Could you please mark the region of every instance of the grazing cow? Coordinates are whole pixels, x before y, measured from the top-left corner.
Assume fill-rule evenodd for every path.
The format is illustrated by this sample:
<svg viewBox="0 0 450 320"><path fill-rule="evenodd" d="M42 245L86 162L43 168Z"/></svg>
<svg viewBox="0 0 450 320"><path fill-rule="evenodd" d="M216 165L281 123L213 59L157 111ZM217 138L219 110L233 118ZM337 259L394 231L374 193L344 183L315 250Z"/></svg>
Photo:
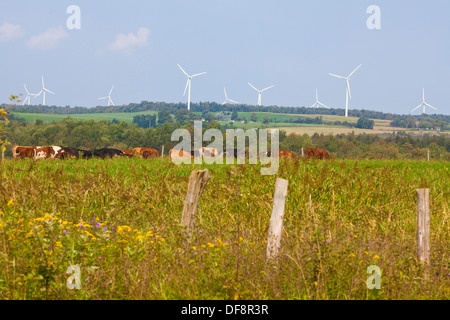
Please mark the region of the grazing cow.
<svg viewBox="0 0 450 320"><path fill-rule="evenodd" d="M171 149L169 151L169 157L173 158L177 158L192 159L194 158L194 154L192 153L193 152L189 153L183 150L179 150Z"/></svg>
<svg viewBox="0 0 450 320"><path fill-rule="evenodd" d="M13 158L15 159L34 158L35 154L36 147L32 146L19 146L15 145L13 148L12 153L13 151Z"/></svg>
<svg viewBox="0 0 450 320"><path fill-rule="evenodd" d="M45 147L36 147L34 157L35 160L46 159L50 158L54 158L55 155L55 151L53 147L47 146L43 146Z"/></svg>
<svg viewBox="0 0 450 320"><path fill-rule="evenodd" d="M229 151L228 148L225 153L226 155L231 154L232 154L234 158L243 157L248 157L249 153L248 149L242 150L235 148Z"/></svg>
<svg viewBox="0 0 450 320"><path fill-rule="evenodd" d="M157 157L159 156L159 152L157 150L150 148L134 148L132 151L132 155L135 156L144 157L144 152L146 153L146 157Z"/></svg>
<svg viewBox="0 0 450 320"><path fill-rule="evenodd" d="M324 160L325 159L330 159L330 157L327 151L322 149L316 148L306 148L305 151L305 157L308 158L312 158Z"/></svg>
<svg viewBox="0 0 450 320"><path fill-rule="evenodd" d="M295 154L292 152L291 151L279 150L278 154L280 159L281 158L295 159Z"/></svg>
<svg viewBox="0 0 450 320"><path fill-rule="evenodd" d="M81 158L85 159L89 159L93 157L93 153L92 152L87 150L77 149L77 150L79 154L80 156L81 154Z"/></svg>
<svg viewBox="0 0 450 320"><path fill-rule="evenodd" d="M217 149L218 148L212 148L203 147L197 151L203 155L203 157L213 158L216 157L219 153Z"/></svg>
<svg viewBox="0 0 450 320"><path fill-rule="evenodd" d="M102 158L103 159L108 158L112 158L115 156L123 156L125 155L122 151L118 149L107 148L104 148L95 150L94 149L93 156Z"/></svg>
<svg viewBox="0 0 450 320"><path fill-rule="evenodd" d="M132 156L133 155L133 151L132 150L124 149L120 149L124 154Z"/></svg>
<svg viewBox="0 0 450 320"><path fill-rule="evenodd" d="M67 159L74 158L78 159L79 157L79 150L74 148L68 147L61 147L61 149L59 149L55 156L55 159Z"/></svg>

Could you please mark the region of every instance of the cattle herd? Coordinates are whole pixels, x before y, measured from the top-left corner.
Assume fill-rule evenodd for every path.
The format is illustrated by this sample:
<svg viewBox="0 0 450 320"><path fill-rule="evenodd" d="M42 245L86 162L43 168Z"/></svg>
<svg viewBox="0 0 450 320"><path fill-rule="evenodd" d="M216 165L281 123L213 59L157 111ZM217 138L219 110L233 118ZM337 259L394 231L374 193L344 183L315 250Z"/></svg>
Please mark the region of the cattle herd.
<svg viewBox="0 0 450 320"><path fill-rule="evenodd" d="M87 159L95 157L103 159L117 157L131 157L152 158L160 156L159 152L152 148L134 148L133 150L123 149L105 148L97 149L92 151L79 149L70 147L52 146L20 146L14 145L13 150L13 159L20 159L29 158L37 160L44 159L74 159L82 158ZM210 157L215 157L219 155L217 148L206 148L204 147L198 150L192 150L190 153L183 150L178 150L170 149L169 154L170 157L190 158L191 159L197 156ZM330 159L329 153L325 150L317 148L306 148L304 151L304 158L326 159ZM296 154L290 151L279 150L278 157L283 158L296 159ZM248 150L243 151L234 148L231 152L234 158L241 156L249 157ZM267 152L265 156L272 157L271 153Z"/></svg>

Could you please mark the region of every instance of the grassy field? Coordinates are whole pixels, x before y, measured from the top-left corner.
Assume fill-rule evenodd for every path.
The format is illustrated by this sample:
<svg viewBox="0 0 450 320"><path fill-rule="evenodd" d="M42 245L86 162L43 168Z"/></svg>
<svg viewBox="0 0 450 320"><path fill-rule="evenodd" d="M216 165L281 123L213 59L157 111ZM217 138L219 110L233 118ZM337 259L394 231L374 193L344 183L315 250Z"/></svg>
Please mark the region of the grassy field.
<svg viewBox="0 0 450 320"><path fill-rule="evenodd" d="M119 121L123 121L131 124L133 121L133 117L137 115L153 115L158 113L155 111L146 111L144 112L122 113L102 113L80 114L72 114L68 115L60 114L29 113L14 113L17 117L25 119L27 122L34 123L38 119L42 120L46 123L57 122L62 121L69 117L75 120L80 120L87 121L85 120L104 121L111 121L115 119Z"/></svg>
<svg viewBox="0 0 450 320"><path fill-rule="evenodd" d="M327 125L321 124L302 124L285 122L286 120L299 117L314 118L319 115L278 114L274 113L256 112L258 122L245 124L235 121L234 126L242 128L258 128L263 126L262 121L267 115L271 120L275 119L279 122L275 123L271 122L268 128L276 128L284 130L288 133L305 134L311 135L315 133L332 134L348 133L355 132L355 134L363 133L370 134L381 134L402 131L410 133L416 133L402 128L395 128L390 126L390 121L375 119L374 130L364 129L350 128L342 126ZM70 116L72 119L77 120L111 121L115 119L129 123L133 123L133 117L137 115L148 114L153 115L158 113L155 111L145 111L147 112L123 113L101 113L64 115L54 114L24 113L16 113L17 117L24 118L27 122L34 123L37 119L41 119L46 123L56 122L61 121ZM346 121L352 123L356 123L359 118L353 117L346 118L342 116L328 115L322 115L325 122L334 121ZM241 112L237 114L241 118L247 117L250 121L251 112ZM228 124L228 122L218 122L223 125Z"/></svg>
<svg viewBox="0 0 450 320"><path fill-rule="evenodd" d="M449 162L379 161L282 161L277 176L260 176L260 165L175 165L167 159L134 159L45 161L4 161L1 166L0 227L0 299L303 299L450 299L449 274ZM265 258L267 234L272 208L275 181L277 177L287 179L289 183L280 256L276 264L267 263ZM186 239L180 224L189 175L193 169L209 168L212 176L202 196L192 239ZM430 187L431 211L431 260L428 266L421 265L416 258L416 188ZM367 267L375 265L382 269L381 289L368 290L366 283L368 278ZM70 265L79 265L81 273L81 290L67 288L68 276L66 272Z"/></svg>

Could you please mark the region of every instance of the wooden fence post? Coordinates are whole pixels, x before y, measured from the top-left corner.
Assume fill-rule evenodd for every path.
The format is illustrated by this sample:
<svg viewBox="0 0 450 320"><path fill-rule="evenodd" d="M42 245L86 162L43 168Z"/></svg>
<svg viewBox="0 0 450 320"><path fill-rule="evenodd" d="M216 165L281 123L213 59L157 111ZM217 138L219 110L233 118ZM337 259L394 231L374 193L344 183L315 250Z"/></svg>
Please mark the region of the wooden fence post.
<svg viewBox="0 0 450 320"><path fill-rule="evenodd" d="M164 155L164 145L162 145L162 149L161 156L163 159Z"/></svg>
<svg viewBox="0 0 450 320"><path fill-rule="evenodd" d="M430 151L428 148L427 153L427 160L429 163L430 159Z"/></svg>
<svg viewBox="0 0 450 320"><path fill-rule="evenodd" d="M197 209L198 204L200 200L202 193L210 177L209 169L203 170L194 170L191 174L189 180L188 188L184 205L182 216L181 225L186 228L186 235L191 236L193 231L195 220L195 216Z"/></svg>
<svg viewBox="0 0 450 320"><path fill-rule="evenodd" d="M269 231L267 243L267 254L266 252L267 259L273 259L277 258L279 251L281 242L283 221L288 185L288 181L284 179L277 178L275 188L273 207L272 215L270 221Z"/></svg>
<svg viewBox="0 0 450 320"><path fill-rule="evenodd" d="M421 263L429 263L430 249L429 237L430 235L430 222L429 199L429 189L416 189L417 197L417 250L418 257Z"/></svg>
<svg viewBox="0 0 450 320"><path fill-rule="evenodd" d="M304 157L304 150L305 149L301 148L301 156Z"/></svg>

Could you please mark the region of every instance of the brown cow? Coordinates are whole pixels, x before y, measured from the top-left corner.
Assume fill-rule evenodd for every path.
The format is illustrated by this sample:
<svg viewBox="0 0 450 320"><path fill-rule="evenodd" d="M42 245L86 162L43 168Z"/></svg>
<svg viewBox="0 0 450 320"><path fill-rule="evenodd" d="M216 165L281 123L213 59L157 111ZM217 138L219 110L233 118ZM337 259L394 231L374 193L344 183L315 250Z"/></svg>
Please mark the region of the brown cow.
<svg viewBox="0 0 450 320"><path fill-rule="evenodd" d="M279 158L284 158L295 159L295 154L292 152L291 151L279 150Z"/></svg>
<svg viewBox="0 0 450 320"><path fill-rule="evenodd" d="M144 152L146 152L146 156L149 157L157 157L159 156L159 152L157 150L150 148L134 148L132 151L132 155L135 156L144 157Z"/></svg>
<svg viewBox="0 0 450 320"><path fill-rule="evenodd" d="M32 146L21 146L15 145L13 148L12 153L13 151L13 158L15 159L34 158L35 154L36 147Z"/></svg>
<svg viewBox="0 0 450 320"><path fill-rule="evenodd" d="M324 160L325 159L330 159L330 157L327 151L323 149L315 148L306 148L305 151L305 158L312 158Z"/></svg>
<svg viewBox="0 0 450 320"><path fill-rule="evenodd" d="M55 154L56 154L54 149L53 147L45 146L43 147L36 147L35 152L34 159L37 160L43 159L54 158Z"/></svg>
<svg viewBox="0 0 450 320"><path fill-rule="evenodd" d="M123 153L127 155L131 155L132 156L133 155L133 151L132 150L124 149L120 149Z"/></svg>

